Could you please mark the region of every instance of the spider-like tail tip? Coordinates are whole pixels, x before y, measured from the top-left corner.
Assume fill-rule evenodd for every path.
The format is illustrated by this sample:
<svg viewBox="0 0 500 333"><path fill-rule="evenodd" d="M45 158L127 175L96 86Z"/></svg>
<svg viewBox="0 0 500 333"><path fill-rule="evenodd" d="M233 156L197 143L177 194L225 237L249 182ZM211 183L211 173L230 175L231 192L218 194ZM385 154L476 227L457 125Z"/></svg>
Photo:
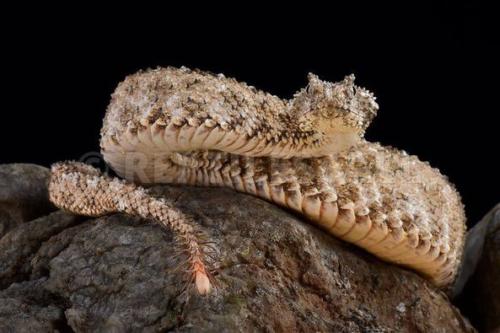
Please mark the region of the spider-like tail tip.
<svg viewBox="0 0 500 333"><path fill-rule="evenodd" d="M211 288L211 284L207 275L205 272L197 271L195 274L195 283L197 290L200 295L206 295L210 292Z"/></svg>
<svg viewBox="0 0 500 333"><path fill-rule="evenodd" d="M194 282L197 290L200 295L207 295L211 290L211 283L204 264L201 260L202 259L196 258L198 259L195 259L192 267L194 274Z"/></svg>

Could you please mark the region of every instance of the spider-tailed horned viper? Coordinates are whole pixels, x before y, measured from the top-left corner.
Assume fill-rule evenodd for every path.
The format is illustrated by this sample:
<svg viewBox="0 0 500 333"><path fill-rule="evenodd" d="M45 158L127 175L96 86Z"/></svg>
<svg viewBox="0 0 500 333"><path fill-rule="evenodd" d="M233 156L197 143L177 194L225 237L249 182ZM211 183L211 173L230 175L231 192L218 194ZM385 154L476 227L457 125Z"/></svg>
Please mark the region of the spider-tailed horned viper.
<svg viewBox="0 0 500 333"><path fill-rule="evenodd" d="M53 164L49 189L51 200L59 207L78 214L96 216L118 211L153 219L172 229L188 256L186 268L199 293L206 294L211 290L212 281L208 273L204 247L191 220L173 207L167 198L155 198L136 184L169 183L210 186L225 186L260 197L303 214L310 221L336 237L355 244L382 259L411 268L441 287L449 285L456 276L464 244L465 218L460 197L452 185L435 169L402 151L365 141L362 136L378 109L374 96L368 91L355 85L352 74L336 84L323 81L310 73L307 87L296 93L292 99L284 100L222 75L215 75L182 67L147 70L128 76L115 90L105 115L100 144L105 161L125 180L113 179L90 166L73 161Z"/></svg>

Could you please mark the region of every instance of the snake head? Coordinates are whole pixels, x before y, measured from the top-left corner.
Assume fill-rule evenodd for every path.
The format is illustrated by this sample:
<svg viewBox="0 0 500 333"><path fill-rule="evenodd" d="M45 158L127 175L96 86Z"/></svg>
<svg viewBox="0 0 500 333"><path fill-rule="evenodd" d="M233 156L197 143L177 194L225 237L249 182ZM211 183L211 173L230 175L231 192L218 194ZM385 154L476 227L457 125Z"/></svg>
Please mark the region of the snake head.
<svg viewBox="0 0 500 333"><path fill-rule="evenodd" d="M306 87L295 94L294 98L290 101L289 106L295 114L299 122L305 130L318 130L327 136L342 133L354 133L360 137L363 137L365 131L377 113L378 106L372 93L365 89L354 85L355 78L353 74L345 77L342 81L335 83L328 82L320 80L316 75L309 73L308 78L309 83Z"/></svg>

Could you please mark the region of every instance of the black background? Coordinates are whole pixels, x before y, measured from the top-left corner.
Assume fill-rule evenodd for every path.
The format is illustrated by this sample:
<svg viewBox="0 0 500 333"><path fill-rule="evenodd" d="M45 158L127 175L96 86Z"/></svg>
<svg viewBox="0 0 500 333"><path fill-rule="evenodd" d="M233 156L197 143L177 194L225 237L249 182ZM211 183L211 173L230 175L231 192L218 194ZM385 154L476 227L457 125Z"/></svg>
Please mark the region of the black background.
<svg viewBox="0 0 500 333"><path fill-rule="evenodd" d="M306 74L311 71L326 80L335 81L350 73L355 73L358 84L373 91L381 108L367 134L368 139L397 147L428 161L448 176L461 192L471 226L500 200L500 186L498 166L498 105L494 105L495 91L486 79L490 76L490 49L494 42L486 36L480 5L455 3L436 6L373 8L355 5L351 8L327 7L304 8L290 4L295 13L247 4L231 13L222 12L208 13L204 8L194 13L195 8L179 10L142 9L126 16L113 11L96 18L85 12L82 18L59 14L54 18L41 15L21 13L22 20L14 20L3 29L2 103L0 140L1 146L0 163L28 162L46 165L59 160L78 159L87 152L98 151L99 128L111 93L118 82L139 69L169 65L194 67L231 76L279 96L288 98L306 83Z"/></svg>

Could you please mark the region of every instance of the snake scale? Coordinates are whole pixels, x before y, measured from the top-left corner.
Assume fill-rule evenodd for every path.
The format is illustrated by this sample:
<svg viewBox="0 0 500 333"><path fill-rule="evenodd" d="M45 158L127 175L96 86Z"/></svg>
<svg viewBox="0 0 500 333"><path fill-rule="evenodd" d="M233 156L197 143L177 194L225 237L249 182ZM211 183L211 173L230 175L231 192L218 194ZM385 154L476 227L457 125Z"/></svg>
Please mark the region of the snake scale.
<svg viewBox="0 0 500 333"><path fill-rule="evenodd" d="M188 254L190 276L200 294L209 293L212 284L205 262L205 252L200 233L189 218L173 207L168 198L155 198L137 184L172 183L205 186L223 186L254 195L300 213L309 221L342 240L355 244L383 260L413 269L441 288L453 282L459 266L464 245L465 217L460 197L456 190L438 170L399 150L366 141L362 136L378 110L375 98L370 92L355 85L352 75L337 83L324 82L311 73L307 87L297 92L291 100L284 100L234 79L197 70L170 67L141 71L128 77L116 87L107 110L101 132L101 150L105 160L123 180L102 175L98 170L78 162L54 163L49 190L51 200L59 207L75 213L94 216L115 212L123 212L153 219L173 230L176 237Z"/></svg>

